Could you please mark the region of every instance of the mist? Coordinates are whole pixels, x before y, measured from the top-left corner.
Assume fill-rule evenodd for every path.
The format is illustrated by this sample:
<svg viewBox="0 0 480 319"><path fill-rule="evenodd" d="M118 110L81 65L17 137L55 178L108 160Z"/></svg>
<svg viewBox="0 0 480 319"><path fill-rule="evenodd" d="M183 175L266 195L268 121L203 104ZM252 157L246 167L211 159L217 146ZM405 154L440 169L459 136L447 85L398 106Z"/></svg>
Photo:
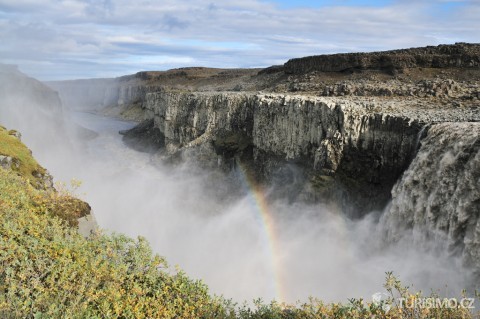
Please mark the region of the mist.
<svg viewBox="0 0 480 319"><path fill-rule="evenodd" d="M24 143L29 146L40 163L50 171L57 181L67 182L73 178L81 180L83 185L76 193L91 205L99 226L107 232L115 232L147 238L155 252L166 257L171 266L177 265L191 277L203 280L215 294L219 294L238 302L259 298L292 302L313 296L328 301L344 301L352 297L365 297L368 301L373 293L384 291L383 285L386 271L392 271L406 285L411 285L428 293L432 289L446 296L458 296L463 288L469 288L472 281L471 273L462 267L459 259L443 251L431 250L428 245L415 246L408 240L394 244L384 244L379 220L381 212L373 212L359 220L352 220L320 204L311 205L284 201L268 194L275 191L274 185L265 192L273 222L270 237L250 191L233 172L233 181L239 190L226 196L224 190L233 188L221 179L211 179L211 172L196 168L192 162L174 167L164 164L155 156L135 151L124 145L117 131L131 127L135 124L91 114L64 110L53 113L35 99L29 99L26 93L19 104L15 97L6 96L0 103L0 125L21 131ZM77 134L85 129L97 134Z"/></svg>

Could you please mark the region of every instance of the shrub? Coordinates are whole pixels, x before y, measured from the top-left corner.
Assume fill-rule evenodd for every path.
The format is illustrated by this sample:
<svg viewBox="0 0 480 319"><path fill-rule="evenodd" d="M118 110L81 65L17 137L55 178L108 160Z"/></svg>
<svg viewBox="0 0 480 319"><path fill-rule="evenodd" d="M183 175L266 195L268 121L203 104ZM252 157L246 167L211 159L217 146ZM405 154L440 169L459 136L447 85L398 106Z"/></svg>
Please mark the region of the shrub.
<svg viewBox="0 0 480 319"><path fill-rule="evenodd" d="M210 318L212 314L222 309L221 303L209 296L207 287L203 283L189 279L183 272L172 272L163 258L153 254L147 242L141 238L133 240L121 235L109 235L98 233L87 239L80 236L74 228L48 211L49 205L42 206L46 211L40 210L32 196L38 196L41 191L27 187L26 182L12 172L0 169L0 210L2 221L0 225L0 266L0 317L5 318L195 318Z"/></svg>

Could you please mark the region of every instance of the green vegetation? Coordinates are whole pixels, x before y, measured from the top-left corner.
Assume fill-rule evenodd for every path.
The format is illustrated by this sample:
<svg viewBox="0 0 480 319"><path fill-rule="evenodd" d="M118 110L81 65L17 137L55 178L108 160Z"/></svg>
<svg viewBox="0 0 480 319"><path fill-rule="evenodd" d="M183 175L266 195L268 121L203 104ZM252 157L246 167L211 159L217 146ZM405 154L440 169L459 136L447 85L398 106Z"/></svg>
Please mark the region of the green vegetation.
<svg viewBox="0 0 480 319"><path fill-rule="evenodd" d="M17 184L14 188L23 192L25 196L30 197L32 208L36 213L48 211L52 215L57 216L64 220L71 226L78 226L78 218L88 215L90 211L90 206L86 203L76 198L67 192L65 186L57 191L51 187L51 179L46 170L41 166L37 162L32 155L31 151L25 146L17 136L19 134L14 130L9 131L0 125L0 155L6 156L11 158L10 168L14 173L20 177L19 181L23 185ZM10 188L5 190L0 196L9 196L9 194L16 194L14 189ZM30 188L33 187L44 190L45 191L37 191Z"/></svg>
<svg viewBox="0 0 480 319"><path fill-rule="evenodd" d="M26 179L32 180L37 180L40 175L44 175L47 171L42 167L41 167L33 157L30 150L16 137L17 132L13 130L8 131L5 127L0 126L0 155L11 157L14 162L11 168L17 172Z"/></svg>
<svg viewBox="0 0 480 319"><path fill-rule="evenodd" d="M38 206L35 199L42 191L33 188L13 172L0 169L0 212L2 220L0 224L0 318L175 318L210 318L223 309L220 303L208 295L207 288L200 282L190 280L181 272L171 274L164 259L153 255L146 241L140 238L136 241L123 236L95 234L87 240L81 236L63 220L50 214L48 205Z"/></svg>
<svg viewBox="0 0 480 319"><path fill-rule="evenodd" d="M0 169L0 318L219 318L223 319L342 318L474 318L469 310L462 308L449 309L445 307L429 309L403 308L393 299L394 295L404 297L407 301L419 298L421 294L412 294L399 283L390 273L387 277L386 290L391 294L391 298L377 303L353 299L347 304L327 304L315 298L304 304L288 305L275 302L267 304L258 299L253 305L238 306L230 301L210 295L206 286L201 282L190 279L183 272L170 269L163 258L153 254L147 242L142 237L135 240L119 235L94 234L87 239L79 235L75 226L77 218L87 213L86 204L64 191L35 189L26 179L27 174L19 174L13 170ZM9 139L9 155L18 158L26 150ZM25 157L26 163L38 169L39 165ZM5 134L6 130L2 130L2 139Z"/></svg>

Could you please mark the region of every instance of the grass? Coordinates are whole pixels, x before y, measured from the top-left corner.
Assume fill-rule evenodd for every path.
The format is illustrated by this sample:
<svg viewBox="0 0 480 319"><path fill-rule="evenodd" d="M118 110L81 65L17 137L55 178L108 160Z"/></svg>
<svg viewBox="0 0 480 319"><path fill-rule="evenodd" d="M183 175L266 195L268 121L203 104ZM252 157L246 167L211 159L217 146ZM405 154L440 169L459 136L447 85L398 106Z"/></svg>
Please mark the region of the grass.
<svg viewBox="0 0 480 319"><path fill-rule="evenodd" d="M36 182L41 182L40 176L46 174L46 170L38 164L32 155L30 150L14 135L18 132L12 130L8 130L0 125L0 155L9 156L19 165L12 165L13 170L26 179L32 180Z"/></svg>

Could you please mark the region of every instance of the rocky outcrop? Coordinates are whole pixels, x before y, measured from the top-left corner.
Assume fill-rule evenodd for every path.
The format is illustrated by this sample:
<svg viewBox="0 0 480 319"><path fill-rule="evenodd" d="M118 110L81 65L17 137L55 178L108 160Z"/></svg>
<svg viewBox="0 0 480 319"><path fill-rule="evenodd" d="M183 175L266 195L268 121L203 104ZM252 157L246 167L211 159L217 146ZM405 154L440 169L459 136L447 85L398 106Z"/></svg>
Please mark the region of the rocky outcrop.
<svg viewBox="0 0 480 319"><path fill-rule="evenodd" d="M91 213L91 208L88 203L74 197L62 190L58 191L54 188L53 178L47 170L37 163L31 152L21 141L19 132L14 130L9 131L0 125L0 170L6 170L8 175L12 173L20 177L23 182L21 185L28 189L36 189L37 191L33 201L34 205L46 210L51 214L59 217L66 221L70 226L79 226L80 233L85 236L89 236L91 231L95 230L97 226L95 221ZM3 182L9 182L8 180Z"/></svg>
<svg viewBox="0 0 480 319"><path fill-rule="evenodd" d="M407 49L378 52L364 53L351 53L327 55L322 55L293 59L289 60L284 66L285 73L290 74L304 74L312 71L331 72L342 72L360 70L379 70L391 73L395 73L402 70L410 68L480 68L480 44L457 43L454 45L444 45Z"/></svg>
<svg viewBox="0 0 480 319"><path fill-rule="evenodd" d="M319 83L310 80L317 74L313 73L308 75L292 79L288 86L289 92L315 92L319 95L324 96L363 96L386 97L412 97L425 98L430 97L435 98L439 98L445 101L453 99L462 100L466 103L478 102L480 99L480 85L469 83L460 83L451 79L425 79L414 82L403 82L397 79L382 81L370 80L364 79L356 81L342 81L331 84Z"/></svg>
<svg viewBox="0 0 480 319"><path fill-rule="evenodd" d="M422 244L430 240L437 242L445 242L437 239L445 239L448 245L447 249L453 254L461 254L466 265L480 267L480 123L443 123L432 126L428 131L427 137L421 141L421 146L416 157L393 189L392 194L392 202L382 221L385 225L387 239L391 241L397 241L401 238L406 237L412 238L416 244Z"/></svg>
<svg viewBox="0 0 480 319"><path fill-rule="evenodd" d="M19 168L19 162L15 159L9 156L0 155L0 167L3 167L1 168L6 169Z"/></svg>
<svg viewBox="0 0 480 319"><path fill-rule="evenodd" d="M30 185L38 189L45 190L53 190L53 179L49 172L39 165L32 156L32 152L21 142L21 134L15 130L8 130L2 126L0 126L0 168L13 171L20 176L29 182Z"/></svg>

